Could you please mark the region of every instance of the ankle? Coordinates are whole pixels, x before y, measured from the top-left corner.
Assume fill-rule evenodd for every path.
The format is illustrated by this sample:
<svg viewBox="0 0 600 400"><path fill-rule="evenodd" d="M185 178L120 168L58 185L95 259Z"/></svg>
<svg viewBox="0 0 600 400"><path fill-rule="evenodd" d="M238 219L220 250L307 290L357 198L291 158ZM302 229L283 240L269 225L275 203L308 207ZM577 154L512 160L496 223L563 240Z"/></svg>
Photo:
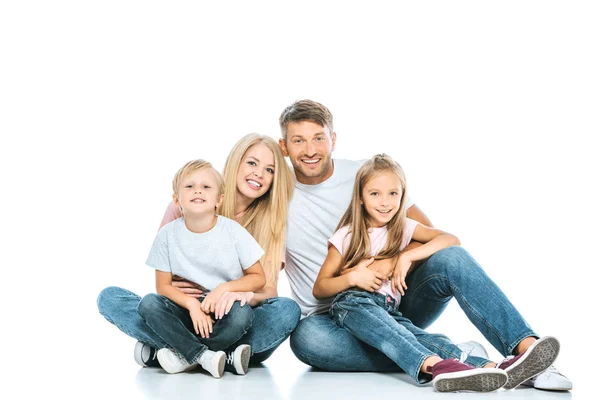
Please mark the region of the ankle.
<svg viewBox="0 0 600 400"><path fill-rule="evenodd" d="M518 355L525 352L537 339L534 337L530 336L522 340L516 347L513 351L513 355Z"/></svg>

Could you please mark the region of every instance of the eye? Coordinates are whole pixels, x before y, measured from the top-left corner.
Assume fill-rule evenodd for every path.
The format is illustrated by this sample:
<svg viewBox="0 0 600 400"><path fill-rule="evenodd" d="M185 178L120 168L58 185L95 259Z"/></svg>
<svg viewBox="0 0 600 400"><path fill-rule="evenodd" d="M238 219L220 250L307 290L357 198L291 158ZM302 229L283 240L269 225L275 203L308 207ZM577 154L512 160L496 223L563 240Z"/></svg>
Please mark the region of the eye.
<svg viewBox="0 0 600 400"><path fill-rule="evenodd" d="M276 171L272 168L267 168L266 171L271 174L274 174L275 172Z"/></svg>
<svg viewBox="0 0 600 400"><path fill-rule="evenodd" d="M377 192L373 192L369 194L372 196L376 196L379 194Z"/></svg>
<svg viewBox="0 0 600 400"><path fill-rule="evenodd" d="M256 166L256 162L252 161L248 161L247 163L252 166Z"/></svg>
<svg viewBox="0 0 600 400"><path fill-rule="evenodd" d="M317 137L316 140L320 142L323 141L324 141L324 137Z"/></svg>
<svg viewBox="0 0 600 400"><path fill-rule="evenodd" d="M185 188L192 188L192 185L186 185Z"/></svg>
<svg viewBox="0 0 600 400"><path fill-rule="evenodd" d="M301 143L302 140L300 139L296 139L292 141L297 144Z"/></svg>
<svg viewBox="0 0 600 400"><path fill-rule="evenodd" d="M205 189L209 189L212 188L208 185L203 185L203 188Z"/></svg>
<svg viewBox="0 0 600 400"><path fill-rule="evenodd" d="M390 194L393 196L397 196L399 193L395 191L392 191Z"/></svg>

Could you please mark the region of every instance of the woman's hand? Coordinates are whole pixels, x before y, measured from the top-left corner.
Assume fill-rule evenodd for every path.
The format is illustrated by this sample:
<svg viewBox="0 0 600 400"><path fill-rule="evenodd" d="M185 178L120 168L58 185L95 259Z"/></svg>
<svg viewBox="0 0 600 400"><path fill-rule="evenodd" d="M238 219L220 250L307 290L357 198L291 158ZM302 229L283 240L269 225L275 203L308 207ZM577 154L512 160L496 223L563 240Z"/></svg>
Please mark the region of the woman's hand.
<svg viewBox="0 0 600 400"><path fill-rule="evenodd" d="M253 306L252 302L255 296L255 292L225 292L218 301L215 306L215 319L222 319L224 315L228 314L232 307L235 301L240 301L240 306L242 307L246 304Z"/></svg>
<svg viewBox="0 0 600 400"><path fill-rule="evenodd" d="M406 256L400 255L392 276L391 282L391 286L393 293L400 292L403 297L407 288L405 279L410 269L412 262Z"/></svg>
<svg viewBox="0 0 600 400"><path fill-rule="evenodd" d="M200 298L202 294L208 291L200 285L196 284L176 275L173 275L171 284L185 294L192 297L196 298Z"/></svg>
<svg viewBox="0 0 600 400"><path fill-rule="evenodd" d="M371 270L367 268L373 262L374 258L368 258L360 261L353 270L350 274L350 280L352 285L370 292L373 292L381 288L382 282L386 277L382 274Z"/></svg>
<svg viewBox="0 0 600 400"><path fill-rule="evenodd" d="M195 304L190 305L188 309L190 314L190 317L192 321L196 335L201 335L202 338L209 338L209 336L213 331L213 323L215 322L210 315L203 311L200 304L197 300L194 300Z"/></svg>

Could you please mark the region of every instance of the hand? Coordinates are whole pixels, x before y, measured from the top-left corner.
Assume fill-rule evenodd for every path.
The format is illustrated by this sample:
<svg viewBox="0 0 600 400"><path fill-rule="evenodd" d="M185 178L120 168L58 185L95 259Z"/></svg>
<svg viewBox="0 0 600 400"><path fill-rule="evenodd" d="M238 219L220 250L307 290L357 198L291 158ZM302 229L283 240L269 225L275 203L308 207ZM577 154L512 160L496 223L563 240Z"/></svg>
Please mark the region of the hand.
<svg viewBox="0 0 600 400"><path fill-rule="evenodd" d="M205 288L200 285L196 284L176 275L173 275L171 284L185 294L191 297L196 298L200 298L203 293L207 292L206 288Z"/></svg>
<svg viewBox="0 0 600 400"><path fill-rule="evenodd" d="M395 293L400 292L403 297L407 288L405 279L411 267L412 263L407 257L400 255L392 276L391 283L392 292Z"/></svg>
<svg viewBox="0 0 600 400"><path fill-rule="evenodd" d="M202 310L207 313L211 312L215 314L215 307L224 293L226 292L221 284L216 287L216 288L209 292L204 299L201 304Z"/></svg>
<svg viewBox="0 0 600 400"><path fill-rule="evenodd" d="M211 317L211 316L203 311L200 304L196 299L195 304L189 307L190 317L193 323L195 333L203 338L209 338L209 336L213 331L213 323L215 322Z"/></svg>
<svg viewBox="0 0 600 400"><path fill-rule="evenodd" d="M235 301L240 301L240 306L242 307L246 304L250 304L253 299L255 295L254 292L225 292L218 301L215 306L215 319L221 319L230 311Z"/></svg>
<svg viewBox="0 0 600 400"><path fill-rule="evenodd" d="M351 273L350 279L353 286L372 292L381 288L382 282L385 278L381 273L373 271L367 268L373 262L373 258L369 258L360 261Z"/></svg>
<svg viewBox="0 0 600 400"><path fill-rule="evenodd" d="M378 272L387 278L391 277L395 266L391 257L386 259L382 259L373 261L374 262L366 267L374 272ZM341 270L341 275L344 275L353 271L357 268L355 266L351 268L347 267Z"/></svg>

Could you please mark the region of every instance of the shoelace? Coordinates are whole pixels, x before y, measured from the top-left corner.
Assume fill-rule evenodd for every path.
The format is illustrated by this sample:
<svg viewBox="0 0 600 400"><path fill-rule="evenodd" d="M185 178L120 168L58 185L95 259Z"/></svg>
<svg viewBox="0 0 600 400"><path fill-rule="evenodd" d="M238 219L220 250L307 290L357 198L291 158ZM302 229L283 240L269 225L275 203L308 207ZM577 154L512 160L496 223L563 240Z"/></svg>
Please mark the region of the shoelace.
<svg viewBox="0 0 600 400"><path fill-rule="evenodd" d="M508 356L500 361L496 364L495 368L499 369L501 366L501 365L515 357L516 356Z"/></svg>
<svg viewBox="0 0 600 400"><path fill-rule="evenodd" d="M228 352L226 356L226 363L232 365L233 365L234 361L234 357L233 352Z"/></svg>

